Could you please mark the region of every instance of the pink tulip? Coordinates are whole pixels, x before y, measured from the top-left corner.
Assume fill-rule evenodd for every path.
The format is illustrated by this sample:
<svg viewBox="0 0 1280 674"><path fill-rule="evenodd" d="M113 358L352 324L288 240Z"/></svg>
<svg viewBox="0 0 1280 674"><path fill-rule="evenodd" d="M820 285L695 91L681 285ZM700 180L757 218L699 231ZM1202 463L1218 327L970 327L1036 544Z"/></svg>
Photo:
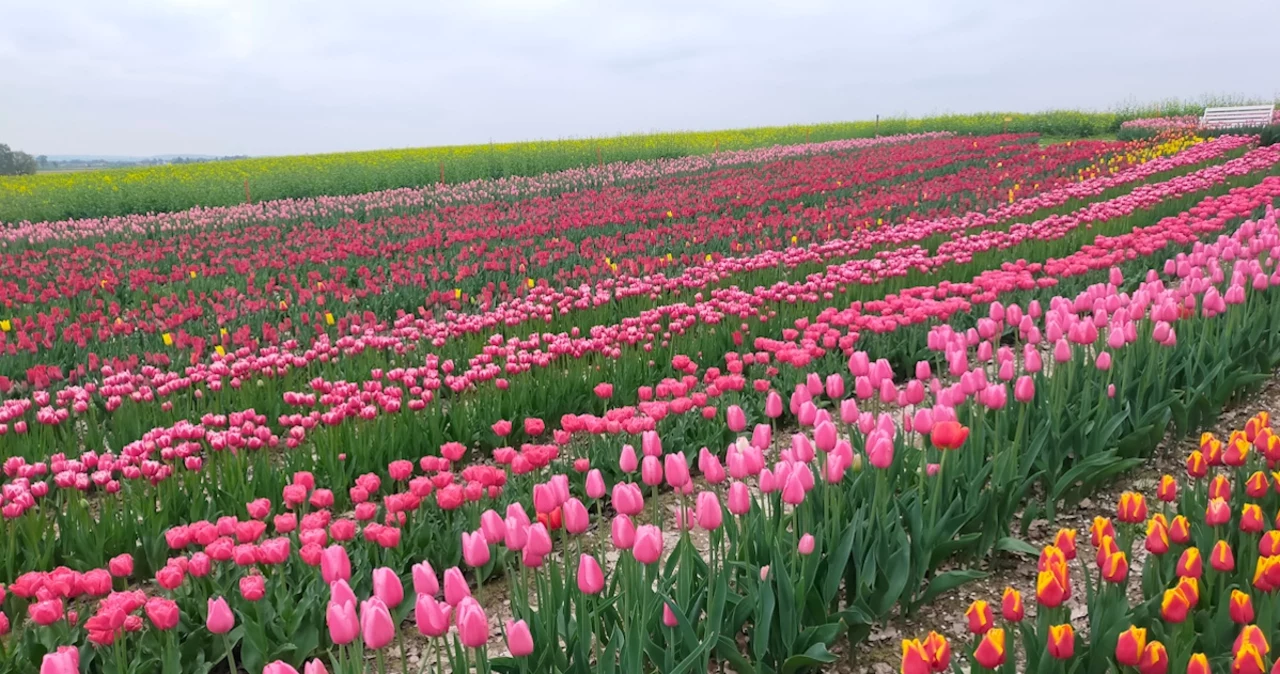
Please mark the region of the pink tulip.
<svg viewBox="0 0 1280 674"><path fill-rule="evenodd" d="M726 415L727 424L731 432L738 433L746 429L747 422L745 413L741 407L737 405L732 405L727 408Z"/></svg>
<svg viewBox="0 0 1280 674"><path fill-rule="evenodd" d="M663 609L663 624L672 629L678 625L678 620L670 605L664 602Z"/></svg>
<svg viewBox="0 0 1280 674"><path fill-rule="evenodd" d="M381 567L373 570L372 574L373 588L373 594L389 607L398 606L403 599L404 595L403 587L400 578L391 568Z"/></svg>
<svg viewBox="0 0 1280 674"><path fill-rule="evenodd" d="M851 398L847 398L841 401L840 408L840 415L842 423L847 425L851 425L857 422L860 416L860 411L857 405L856 399Z"/></svg>
<svg viewBox="0 0 1280 674"><path fill-rule="evenodd" d="M600 469L592 469L587 475L585 485L587 496L592 499L598 499L603 497L606 492L606 486Z"/></svg>
<svg viewBox="0 0 1280 674"><path fill-rule="evenodd" d="M577 582L579 590L585 594L596 595L604 589L604 579L603 572L597 560L592 555L581 554L577 574Z"/></svg>
<svg viewBox="0 0 1280 674"><path fill-rule="evenodd" d="M327 670L322 661L318 659L313 659L307 662L304 666L303 674L328 674Z"/></svg>
<svg viewBox="0 0 1280 674"><path fill-rule="evenodd" d="M814 551L815 545L815 538L810 534L806 533L800 538L798 546L798 552L802 555L808 556Z"/></svg>
<svg viewBox="0 0 1280 674"><path fill-rule="evenodd" d="M627 550L632 548L634 544L636 535L636 530L629 517L625 514L619 514L612 520L611 527L611 539L614 546L620 550Z"/></svg>
<svg viewBox="0 0 1280 674"><path fill-rule="evenodd" d="M798 505L803 502L805 495L805 490L800 473L808 473L808 468L804 466L800 466L791 473L786 480L782 490L782 501L790 505Z"/></svg>
<svg viewBox="0 0 1280 674"><path fill-rule="evenodd" d="M634 545L632 549L632 554L641 564L651 564L656 562L661 558L663 547L663 539L661 530L653 525L645 524L636 528Z"/></svg>
<svg viewBox="0 0 1280 674"><path fill-rule="evenodd" d="M563 519L564 525L567 531L572 534L580 534L586 531L590 524L588 512L583 503L576 498L570 498L563 504Z"/></svg>
<svg viewBox="0 0 1280 674"><path fill-rule="evenodd" d="M757 424L754 428L750 445L762 450L768 448L772 442L772 427L768 424Z"/></svg>
<svg viewBox="0 0 1280 674"><path fill-rule="evenodd" d="M445 635L449 629L449 620L452 608L449 604L437 601L434 597L424 594L418 594L415 604L415 622L418 630L423 636L435 638Z"/></svg>
<svg viewBox="0 0 1280 674"><path fill-rule="evenodd" d="M662 483L662 461L658 459L656 455L646 455L642 461L641 470L642 481L648 486L653 487Z"/></svg>
<svg viewBox="0 0 1280 674"><path fill-rule="evenodd" d="M843 398L845 393L845 383L842 376L837 373L833 373L828 375L825 381L825 392L828 398L834 400Z"/></svg>
<svg viewBox="0 0 1280 674"><path fill-rule="evenodd" d="M346 550L343 546L335 544L325 548L321 556L321 575L326 583L331 584L338 580L349 580L351 576L351 570L350 561Z"/></svg>
<svg viewBox="0 0 1280 674"><path fill-rule="evenodd" d="M770 391L766 397L765 412L765 416L771 419L776 419L782 416L783 410L783 404L780 395L775 391Z"/></svg>
<svg viewBox="0 0 1280 674"><path fill-rule="evenodd" d="M505 538L505 522L500 514L491 509L482 513L480 520L481 531L487 544L494 545L502 542Z"/></svg>
<svg viewBox="0 0 1280 674"><path fill-rule="evenodd" d="M351 643L359 633L360 622L357 620L355 604L349 602L341 604L330 601L327 607L326 620L331 639L335 644L344 645Z"/></svg>
<svg viewBox="0 0 1280 674"><path fill-rule="evenodd" d="M620 469L624 472L629 473L635 472L639 465L639 461L635 451L634 447L628 444L623 446L621 452L619 462Z"/></svg>
<svg viewBox="0 0 1280 674"><path fill-rule="evenodd" d="M444 574L444 593L446 602L451 606L456 607L463 599L471 596L470 588L459 569L455 566L446 570Z"/></svg>
<svg viewBox="0 0 1280 674"><path fill-rule="evenodd" d="M1023 375L1017 379L1014 388L1014 396L1017 401L1021 403L1027 403L1034 399L1035 393L1035 384L1033 379L1028 375Z"/></svg>
<svg viewBox="0 0 1280 674"><path fill-rule="evenodd" d="M664 470L668 485L677 489L682 487L689 481L690 477L687 461L683 452L674 452L664 456Z"/></svg>
<svg viewBox="0 0 1280 674"><path fill-rule="evenodd" d="M360 625L362 639L366 647L375 650L381 649L390 643L395 637L396 628L387 606L382 600L376 596L361 603L360 608Z"/></svg>
<svg viewBox="0 0 1280 674"><path fill-rule="evenodd" d="M506 621L506 633L508 649L513 657L523 657L531 654L534 649L533 639L529 628L524 620L511 621Z"/></svg>
<svg viewBox="0 0 1280 674"><path fill-rule="evenodd" d="M699 493L696 502L696 517L698 526L705 530L711 531L720 527L723 519L723 512L717 495L713 492L704 491Z"/></svg>
<svg viewBox="0 0 1280 674"><path fill-rule="evenodd" d="M432 567L428 561L425 560L412 566L412 576L414 588L416 594L425 594L435 597L439 592L440 588L439 581Z"/></svg>
<svg viewBox="0 0 1280 674"><path fill-rule="evenodd" d="M490 551L489 546L482 532L462 532L461 537L463 557L466 564L473 568L484 567L490 560Z"/></svg>
<svg viewBox="0 0 1280 674"><path fill-rule="evenodd" d="M509 515L504 525L505 531L504 545L509 549L515 551L521 551L527 543L528 531L529 525L527 521L522 522L519 518Z"/></svg>
<svg viewBox="0 0 1280 674"><path fill-rule="evenodd" d="M263 674L298 674L297 670L290 665L282 661L278 660L264 666L263 670Z"/></svg>
<svg viewBox="0 0 1280 674"><path fill-rule="evenodd" d="M868 459L874 467L882 469L887 469L893 462L895 448L892 440L882 436L878 436L873 442L869 439L867 451Z"/></svg>
<svg viewBox="0 0 1280 674"><path fill-rule="evenodd" d="M69 653L60 650L56 652L45 654L43 658L40 670L40 674L78 674L79 670L78 663L78 655L73 659Z"/></svg>
<svg viewBox="0 0 1280 674"><path fill-rule="evenodd" d="M553 547L549 532L546 527L540 522L532 524L529 528L529 536L524 550L526 553L540 557L544 557L552 551Z"/></svg>
<svg viewBox="0 0 1280 674"><path fill-rule="evenodd" d="M330 601L340 604L348 603L357 604L357 599L352 589L346 581L340 580L330 584L331 597L330 595Z"/></svg>
<svg viewBox="0 0 1280 674"><path fill-rule="evenodd" d="M728 508L732 514L740 516L749 512L751 505L751 497L746 484L739 481L734 481L730 486L728 498Z"/></svg>
<svg viewBox="0 0 1280 674"><path fill-rule="evenodd" d="M483 647L487 643L489 634L488 619L479 603L473 598L468 596L458 605L456 613L456 621L460 639L465 647L476 649Z"/></svg>
<svg viewBox="0 0 1280 674"><path fill-rule="evenodd" d="M824 477L828 483L833 484L840 482L843 478L846 467L842 456L835 453L829 453L825 460L824 473Z"/></svg>
<svg viewBox="0 0 1280 674"><path fill-rule="evenodd" d="M642 433L642 454L646 456L660 457L663 453L663 450L660 438L656 431L647 430Z"/></svg>
<svg viewBox="0 0 1280 674"><path fill-rule="evenodd" d="M207 599L208 610L206 623L206 627L212 634L225 634L235 627L235 618L224 598L218 597Z"/></svg>

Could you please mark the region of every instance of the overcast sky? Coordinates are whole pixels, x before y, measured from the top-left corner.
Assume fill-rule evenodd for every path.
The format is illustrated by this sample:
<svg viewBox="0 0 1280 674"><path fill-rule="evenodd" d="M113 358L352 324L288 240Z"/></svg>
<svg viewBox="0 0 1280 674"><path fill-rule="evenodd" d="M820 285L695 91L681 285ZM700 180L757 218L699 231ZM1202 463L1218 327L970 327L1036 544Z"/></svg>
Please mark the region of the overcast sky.
<svg viewBox="0 0 1280 674"><path fill-rule="evenodd" d="M0 0L0 141L34 154L287 154L688 129L705 129L872 118L881 115L1072 107L1107 108L1120 103L1209 94L1280 95L1276 26L1280 26L1280 0L1222 0L1209 4L1184 0L796 0L764 1L452 0Z"/></svg>

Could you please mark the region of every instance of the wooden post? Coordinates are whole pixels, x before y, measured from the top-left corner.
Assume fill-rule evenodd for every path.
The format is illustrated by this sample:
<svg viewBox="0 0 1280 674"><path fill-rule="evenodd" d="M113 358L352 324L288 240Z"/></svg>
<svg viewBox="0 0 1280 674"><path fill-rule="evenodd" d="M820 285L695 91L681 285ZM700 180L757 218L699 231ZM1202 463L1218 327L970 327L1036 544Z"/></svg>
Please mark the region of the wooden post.
<svg viewBox="0 0 1280 674"><path fill-rule="evenodd" d="M441 160L439 163L439 172L440 176L439 180L442 187L445 183L445 178L443 162Z"/></svg>
<svg viewBox="0 0 1280 674"><path fill-rule="evenodd" d="M250 188L248 179L246 178L244 181L245 199L246 203L252 204L250 193Z"/></svg>

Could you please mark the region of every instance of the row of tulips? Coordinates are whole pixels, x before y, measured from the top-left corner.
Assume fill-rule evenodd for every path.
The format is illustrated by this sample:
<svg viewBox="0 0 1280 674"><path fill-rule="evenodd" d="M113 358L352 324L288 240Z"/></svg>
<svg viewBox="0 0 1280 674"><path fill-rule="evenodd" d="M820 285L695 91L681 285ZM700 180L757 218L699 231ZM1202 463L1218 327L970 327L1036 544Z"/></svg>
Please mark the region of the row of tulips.
<svg viewBox="0 0 1280 674"><path fill-rule="evenodd" d="M326 225L263 226L231 232L201 232L162 239L125 239L90 247L77 244L17 252L2 286L14 315L7 317L13 335L0 332L0 342L10 354L61 352L131 336L158 351L162 344L199 358L220 347L278 343L291 334L307 338L330 329L325 316L338 312L335 320L362 308L382 314L416 305L426 312L522 301L542 284L556 288L680 270L719 257L848 236L878 220L895 219L908 212L929 216L998 203L1025 179L1031 192L1073 178L1072 170L1110 148L1101 144L1062 146L1042 150L1022 139L943 139L845 155L824 155L786 164L758 166L686 180L672 179L546 199L491 203L408 216Z"/></svg>
<svg viewBox="0 0 1280 674"><path fill-rule="evenodd" d="M281 486L269 477L259 478L252 488L244 478L246 473L270 473L271 455L237 457L233 460L205 462L218 455L217 450L271 446L271 430L265 426L266 419L257 414L233 414L228 417L206 415L201 426L181 425L146 436L142 442L130 445L120 459L104 456L110 463L102 464L96 455L90 454L81 461L69 461L56 456L53 465L58 478L52 484L73 491L91 488L95 484L111 492L120 490L120 478L141 478L138 486L124 494L134 502L125 508L105 510L106 519L120 522L120 527L107 530L115 540L137 540L140 526L153 534L185 513L217 512L235 508L236 498L251 498L253 493L269 494ZM610 415L617 423L616 429L635 433L652 427L671 411L673 421L681 419L676 428L682 433L697 426L685 412L697 409L717 414L707 401L726 393L730 395L719 404L732 404L735 390L742 390L746 380L738 375L721 375L715 367L704 378L709 387L706 392L694 390L699 379L688 374L683 381L659 385L657 392L660 400L640 405L638 416L635 408L619 408L618 413L631 412L627 417ZM330 435L319 443L323 472L340 481L335 486L341 500L356 473L352 472L355 456L349 462L341 450L370 433L379 435L378 448L391 455L409 448L389 445L395 438L394 426L383 425ZM7 515L14 516L29 509L49 486L35 481L33 490L24 488L49 470L48 463L27 464L10 460L5 471L18 481L8 491ZM546 465L546 458L557 451L556 445L530 445L511 455L494 453L503 465L509 465L517 473ZM1264 183L1247 198L1242 194L1217 206L1216 214L1243 213L1257 206L1259 198L1268 198L1271 183ZM563 428L555 434L557 442L567 442L574 432L590 434L611 432L608 424L597 425L587 420L572 425L562 419ZM168 516L151 518L141 525L125 515L141 504L158 498L165 504L159 509ZM1150 234L1156 241L1172 237L1186 243L1208 230L1191 228L1183 234L1166 226L1152 228ZM61 508L61 499L43 512L49 516L86 518L88 512L77 507L78 497L71 497L71 508ZM26 531L28 536L38 536L44 527L43 515L25 518L13 527L14 531ZM75 551L58 554L75 558L98 547L90 540L68 541L61 543ZM187 504L184 493L212 491L211 505ZM525 420L524 433L533 439L544 433L545 424L538 420ZM286 423L302 424L297 430L305 431L308 424L315 428L326 428L314 413ZM442 452L457 460L465 450L460 444L445 445ZM64 520L59 529L75 531L85 527L69 525L82 520ZM741 364L755 358L729 361L728 370L741 369ZM182 479L170 484L165 480L176 467ZM599 460L601 451L588 449L585 454ZM146 485L166 481L158 493ZM859 380L854 388L861 398L864 382ZM701 442L714 442L714 435L704 435ZM370 466L371 454L362 458L363 466ZM668 402L661 400L672 395L677 385L680 391ZM174 462L173 469L155 458ZM204 441L215 451L207 456ZM792 357L778 359L796 365ZM1210 223L1219 221L1221 217L1205 218ZM213 430L229 426L227 432ZM154 550L149 561L156 563ZM304 458L307 469L314 467ZM52 554L48 545L41 547ZM643 388L640 397L647 397ZM219 489L209 489L215 483Z"/></svg>
<svg viewBox="0 0 1280 674"><path fill-rule="evenodd" d="M1280 489L1280 437L1273 432L1268 412L1261 412L1223 440L1207 432L1186 459L1186 476L1162 475L1152 501L1138 491L1121 494L1114 518L1095 517L1088 535L1093 558L1078 550L1076 529L1062 529L1040 553L1034 586L1035 606L1025 607L1020 590L1009 586L999 601L999 617L989 601L977 599L964 614L974 643L963 651L973 671L1138 671L1143 674L1232 672L1236 674L1262 674L1280 669L1270 647L1280 635L1275 593L1280 587L1280 524L1271 521L1266 509L1275 507ZM947 638L935 632L922 639L904 640L902 670L906 674L959 670Z"/></svg>
<svg viewBox="0 0 1280 674"><path fill-rule="evenodd" d="M209 407L213 401L202 403L203 387L213 391L221 408L232 403L223 392L226 378L239 397L247 397L240 387L250 377L273 377L317 363L332 362L344 353L358 353L394 344L396 351L413 348L410 339L420 339L426 326L404 325L384 339L343 338L332 344L323 338L303 354L287 357L274 349L264 351L264 356L251 357L242 350L232 358L218 359L206 369L189 370L183 375L173 371L153 370L147 377L138 374L121 380L110 367L102 385L74 386L60 391L57 402L38 390L29 400L16 399L6 405L3 416L6 427L12 424L19 434L24 434L30 422L21 418L35 411L39 426L57 426L70 418L70 412L98 416L105 406L107 436L136 436L147 427L144 420L132 414L120 425L114 421L121 415L112 413L127 400L142 404L157 398L166 399L161 405L162 412L172 411L175 394L195 390L197 409ZM560 354L580 354L585 350L621 356L620 346L635 343L637 339L654 340L654 334L636 330L634 325L605 341L601 339L607 332L589 340L562 335L563 344L548 343L544 348L539 339L511 341L500 352L492 339L464 374L454 375L451 361L443 361L428 355L426 368L415 368L419 373L408 387L421 390L422 405L431 402L441 385L453 391L490 381L505 389L507 379L497 376L499 358L507 359L506 373L514 375L538 365L548 366ZM911 263L926 264L910 255L900 258L883 258L871 266L856 260L841 266L821 287L831 286L822 297L851 280L857 283L909 273ZM745 293L718 296L689 308L692 313L678 322L673 314L664 319L672 322L668 329L686 333L692 320L719 322L724 315L755 306L755 311L769 308ZM804 284L775 287L770 294L780 301L795 297L809 297L815 291ZM643 325L685 305L675 305L642 312L638 325ZM276 387L257 397L269 408L281 409ZM894 239L883 237L869 237L860 247L892 243ZM753 268L766 268L772 263L766 254L753 262ZM949 251L927 264L938 265L957 257ZM1087 212L1078 217L1087 219L1108 216L1112 211L1101 211L1097 214ZM1194 183L1189 189L1173 184L1173 196L1204 183ZM1144 203L1140 198L1120 207L1132 209ZM841 250L834 245L816 253L824 255ZM882 268L885 259L896 261L888 271ZM990 241L978 241L979 246L994 247ZM943 226L966 226L966 220ZM1062 221L1045 221L1061 228ZM652 341L645 344L645 350L652 350ZM90 426L105 423L100 418ZM1246 170L1257 163L1245 163ZM917 227L916 232L931 232ZM871 273L870 279L858 277ZM97 440L91 435L89 445ZM39 407L30 407L33 400Z"/></svg>
<svg viewBox="0 0 1280 674"><path fill-rule="evenodd" d="M1244 289L1249 255L1260 265L1275 267L1270 254L1280 240L1273 212L1209 246L1195 246L1186 263L1185 281L1166 289L1154 269L1131 294L1119 288L1125 283L1122 273L1076 297L1049 302L1052 311L1032 318L1041 321L1047 335L1055 323L1065 333L1085 331L1097 321L1095 307L1116 303L1116 315L1143 324L1132 343L1110 346L1114 361L1085 346L1094 342L1081 334L1078 349L1058 341L1052 378L1026 356L1009 374L1023 372L1030 384L1019 379L1016 408L1005 408L1004 384L986 384L987 367L951 369L947 383L930 375L927 368L916 368L922 396L912 405L916 411L860 412L843 388L817 372L792 394L792 408L788 414L776 392L726 414L731 431L745 431L748 416L789 424L796 419L807 430L791 439L790 448L775 442L772 424L762 424L720 455L699 452L699 469L707 485L728 483L728 513L735 518L728 527L719 494L712 485L698 495L692 517L683 504L676 510L679 540L665 558L662 530L671 518L645 490L624 477L614 486L608 506L615 513L610 528L613 547L623 552L611 569L597 562L610 593L602 612L575 599L563 573L575 568L573 548L592 524L586 505L606 496L602 479L586 475L578 503L567 475L543 481L546 472L527 473L521 493L533 495L533 506L548 521L535 523L509 507L501 537L495 524L485 526L486 516L466 508L450 523L468 533L461 546L476 579L487 576L501 566L508 581L513 584L513 611L528 627L536 648L517 658L571 658L553 666L569 670L593 661L668 670L704 667L710 657L733 662L735 668L774 669L818 664L829 657L824 646L850 625L863 629L900 601L910 608L974 576L966 570L933 575L933 567L955 554L981 552L984 527L980 514L1007 495L1008 480L991 478L1011 465L1001 458L1026 456L1015 463L1037 468L1037 454L1046 456L1046 464L1071 465L1078 475L1064 483L1076 485L1084 475L1116 470L1080 448L1048 447L1038 431L1053 418L1070 418L1095 428L1121 426L1131 406L1140 414L1159 409L1183 385L1183 376L1228 388L1228 392L1241 382L1222 378L1223 364L1255 356L1259 345L1269 346L1278 314L1265 288ZM224 586L237 583L253 625L287 629L318 618L261 616L277 607L297 608L296 596L313 597L315 592L294 593L307 582L325 583L325 555L348 558L345 550L305 557L299 548L296 564L289 544L241 543L255 548L244 553L247 572L232 557L212 569L213 552L181 557L156 572L157 585L197 605L212 593L196 581L212 576ZM642 462L624 449L615 474L639 470L642 483L651 490L696 491L685 462L685 451L664 453L659 434L643 433ZM385 500L381 510L389 519L373 528L365 524L357 566L369 574L379 563L403 573L411 559L400 557L401 530L413 515ZM303 630L257 645L240 644L240 655L262 662L277 654L298 663L310 652L298 652L298 636ZM302 473L280 491L282 503L322 509L333 502ZM975 328L963 351L951 351L949 368L971 347L992 349L1007 334L1017 340L1030 340L1031 327L1002 316L1008 327L985 337ZM40 598L34 603L58 610L27 610L32 618L55 616L46 629L23 630L23 645L70 626L62 622L60 597ZM838 363L855 377L884 379L893 371L860 355ZM1164 381L1138 376L1182 355L1190 366ZM1096 446L1116 444L1138 455L1148 435L1101 436ZM1221 260L1235 261L1234 272L1221 306L1214 293ZM695 522L711 532L708 551L693 547L688 524ZM258 541L266 527L228 523L230 532ZM1192 317L1165 308L1198 299L1207 309ZM160 661L172 657L165 648L124 649L126 659L148 652ZM585 595L596 585L591 562L578 592ZM252 519L270 514L270 503L245 506ZM960 344L936 331L935 344L959 350ZM387 468L412 483L413 466ZM484 667L488 656L452 646ZM364 641L388 648L386 638L370 632ZM585 635L572 650L558 645L573 635ZM1110 372L1116 377L1106 387L1092 371ZM148 631L137 639L155 644L165 637ZM737 648L736 635L749 634L748 652ZM289 517L272 523L289 538ZM1016 539L998 538L996 547L1017 548ZM261 550L286 546L282 563L276 553ZM558 531L562 541L556 554L551 532ZM189 545L179 533L165 543ZM276 604L257 604L271 590ZM1174 322L1183 341L1169 339ZM197 639L183 639L184 647L199 648ZM616 447L606 436L591 442ZM217 545L219 523L207 545ZM549 554L568 561L546 564ZM268 591L264 568L274 574ZM924 452L915 437L929 438ZM262 634L264 629L245 630L243 634ZM856 470L867 462L877 470ZM665 431L662 437L685 439ZM1051 405L1030 404L1047 399Z"/></svg>

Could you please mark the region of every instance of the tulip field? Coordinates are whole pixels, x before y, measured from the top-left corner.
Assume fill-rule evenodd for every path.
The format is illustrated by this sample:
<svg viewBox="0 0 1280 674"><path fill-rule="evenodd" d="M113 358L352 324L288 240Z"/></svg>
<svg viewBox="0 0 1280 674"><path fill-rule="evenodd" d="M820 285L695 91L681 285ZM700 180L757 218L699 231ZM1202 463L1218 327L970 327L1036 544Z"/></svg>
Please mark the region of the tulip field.
<svg viewBox="0 0 1280 674"><path fill-rule="evenodd" d="M1129 492L1086 534L1066 527L1044 548L1027 533L1149 462L1166 440L1200 436L1280 367L1280 148L1248 135L1209 136L1175 126L1143 140L1042 143L1032 134L913 133L639 160L463 183L75 220L9 223L0 228L0 527L0 674L136 673L793 673L825 670L885 622L912 617L986 574L987 561L1012 555L1040 559L1035 584L975 602L965 615L972 642L932 632L901 641L901 672L1278 672L1280 621L1280 436L1263 410L1235 434L1205 434L1180 475L1165 475L1154 493Z"/></svg>

